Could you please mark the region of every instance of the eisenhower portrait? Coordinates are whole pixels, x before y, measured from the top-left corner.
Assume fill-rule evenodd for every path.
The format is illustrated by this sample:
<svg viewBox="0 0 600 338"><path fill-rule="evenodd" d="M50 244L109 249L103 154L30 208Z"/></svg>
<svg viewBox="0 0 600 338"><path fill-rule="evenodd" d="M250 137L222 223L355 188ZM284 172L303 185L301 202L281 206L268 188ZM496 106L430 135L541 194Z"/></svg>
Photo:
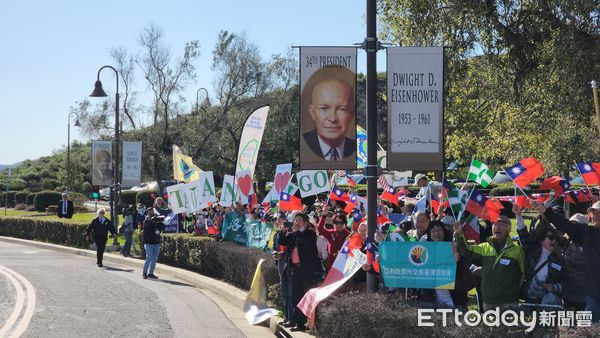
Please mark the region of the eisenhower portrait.
<svg viewBox="0 0 600 338"><path fill-rule="evenodd" d="M355 79L355 73L344 67L333 66L322 68L315 72L308 80L302 91L301 116L301 132L300 157L301 167L315 169L350 169L356 167Z"/></svg>
<svg viewBox="0 0 600 338"><path fill-rule="evenodd" d="M112 168L111 164L112 160L112 157L110 152L104 149L100 149L95 152L92 168L92 181L93 185L104 186L110 186L112 183Z"/></svg>

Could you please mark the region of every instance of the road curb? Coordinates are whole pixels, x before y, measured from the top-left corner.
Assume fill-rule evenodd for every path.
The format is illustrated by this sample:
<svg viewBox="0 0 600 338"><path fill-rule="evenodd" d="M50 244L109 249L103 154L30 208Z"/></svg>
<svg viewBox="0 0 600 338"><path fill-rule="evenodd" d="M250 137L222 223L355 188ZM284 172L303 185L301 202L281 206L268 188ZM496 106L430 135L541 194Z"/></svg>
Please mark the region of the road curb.
<svg viewBox="0 0 600 338"><path fill-rule="evenodd" d="M202 275L198 273L179 268L169 266L161 263L157 263L155 271L160 274L166 274L182 280L189 284L202 289L206 289L218 296L239 309L243 309L243 305L248 291L243 290L219 280ZM0 241L31 246L43 249L50 250L92 258L96 258L96 251L69 247L54 244L10 237L0 236ZM267 327L278 337L294 337L303 338L312 336L305 333L291 332L277 324L284 319L280 317L275 316L260 325ZM140 259L119 256L112 254L104 254L104 261L143 269L144 261Z"/></svg>

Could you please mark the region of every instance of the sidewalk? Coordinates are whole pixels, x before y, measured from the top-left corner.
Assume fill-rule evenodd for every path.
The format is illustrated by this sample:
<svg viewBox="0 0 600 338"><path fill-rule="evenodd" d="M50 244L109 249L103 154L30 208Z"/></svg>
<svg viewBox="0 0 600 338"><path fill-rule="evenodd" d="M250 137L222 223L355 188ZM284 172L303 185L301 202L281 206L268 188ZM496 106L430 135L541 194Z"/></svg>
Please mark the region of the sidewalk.
<svg viewBox="0 0 600 338"><path fill-rule="evenodd" d="M156 271L160 274L166 275L180 279L200 289L216 303L227 314L229 318L243 333L249 337L261 336L258 331L252 329L256 326L249 325L245 317L231 316L232 310L242 311L244 301L248 292L221 281L207 277L197 273L159 263L156 266ZM32 246L43 249L89 257L95 260L96 256L95 251L62 246L53 244L9 237L0 236L0 241ZM296 332L292 332L276 324L284 319L278 317L272 317L261 325L269 328L274 335L278 337L290 337L305 338L314 337L306 333ZM123 257L117 254L108 253L104 257L104 262L109 262L137 268L143 268L144 261L140 259Z"/></svg>

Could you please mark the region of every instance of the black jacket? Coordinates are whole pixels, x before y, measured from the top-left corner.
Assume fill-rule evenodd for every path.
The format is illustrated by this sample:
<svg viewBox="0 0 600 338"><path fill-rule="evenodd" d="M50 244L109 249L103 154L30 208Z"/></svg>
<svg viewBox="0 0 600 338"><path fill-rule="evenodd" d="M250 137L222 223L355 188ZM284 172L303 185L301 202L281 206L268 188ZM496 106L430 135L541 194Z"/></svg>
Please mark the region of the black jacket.
<svg viewBox="0 0 600 338"><path fill-rule="evenodd" d="M526 255L525 268L525 280L524 291L526 296L536 272L536 266L539 261L542 254L542 248L540 244L534 242L535 232L530 232L525 229L518 230L518 232L521 243ZM558 245L556 250L548 256L546 264L548 271L546 279L544 282L548 284L559 285L559 289L556 293L561 295L568 282L568 271L567 266L562 256L559 251Z"/></svg>
<svg viewBox="0 0 600 338"><path fill-rule="evenodd" d="M116 235L116 231L114 226L110 219L104 218L103 222L100 221L100 217L95 217L92 221L85 232L90 235L94 238L108 238L108 232L110 231L111 234Z"/></svg>
<svg viewBox="0 0 600 338"><path fill-rule="evenodd" d="M143 238L145 244L160 244L160 232L164 231L165 225L161 220L154 218L147 217L144 221L143 228Z"/></svg>
<svg viewBox="0 0 600 338"><path fill-rule="evenodd" d="M64 200L61 200L60 202L59 200L57 214L59 218L68 218L68 219L72 218L72 216L74 212L73 202L69 200L67 200L67 212L63 214L63 208Z"/></svg>
<svg viewBox="0 0 600 338"><path fill-rule="evenodd" d="M568 233L571 238L576 242L582 244L585 264L585 291L586 295L600 300L600 227L587 225L569 221L560 216L555 214L549 207L544 214L550 222L561 231Z"/></svg>
<svg viewBox="0 0 600 338"><path fill-rule="evenodd" d="M322 268L318 253L316 242L317 238L316 233L306 228L304 231L296 231L278 236L279 244L287 246L290 253L286 258L287 264L286 270L290 266L305 277L314 276L314 274L321 272ZM297 247L300 264L292 264L292 252Z"/></svg>

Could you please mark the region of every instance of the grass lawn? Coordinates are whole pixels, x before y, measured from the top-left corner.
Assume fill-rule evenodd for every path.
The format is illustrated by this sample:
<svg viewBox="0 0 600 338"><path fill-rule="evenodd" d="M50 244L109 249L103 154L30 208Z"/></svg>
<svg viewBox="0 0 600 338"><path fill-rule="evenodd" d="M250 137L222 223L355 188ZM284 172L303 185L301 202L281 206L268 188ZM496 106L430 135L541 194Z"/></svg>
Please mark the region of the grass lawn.
<svg viewBox="0 0 600 338"><path fill-rule="evenodd" d="M69 223L90 223L95 216L94 212L84 213L75 213L71 219L64 219L66 218L59 219L56 214L52 214L48 215L44 213L40 213L35 211L27 211L11 209L6 209L6 216L13 217L34 217L41 220L59 221ZM0 209L0 217L5 216L5 210Z"/></svg>

